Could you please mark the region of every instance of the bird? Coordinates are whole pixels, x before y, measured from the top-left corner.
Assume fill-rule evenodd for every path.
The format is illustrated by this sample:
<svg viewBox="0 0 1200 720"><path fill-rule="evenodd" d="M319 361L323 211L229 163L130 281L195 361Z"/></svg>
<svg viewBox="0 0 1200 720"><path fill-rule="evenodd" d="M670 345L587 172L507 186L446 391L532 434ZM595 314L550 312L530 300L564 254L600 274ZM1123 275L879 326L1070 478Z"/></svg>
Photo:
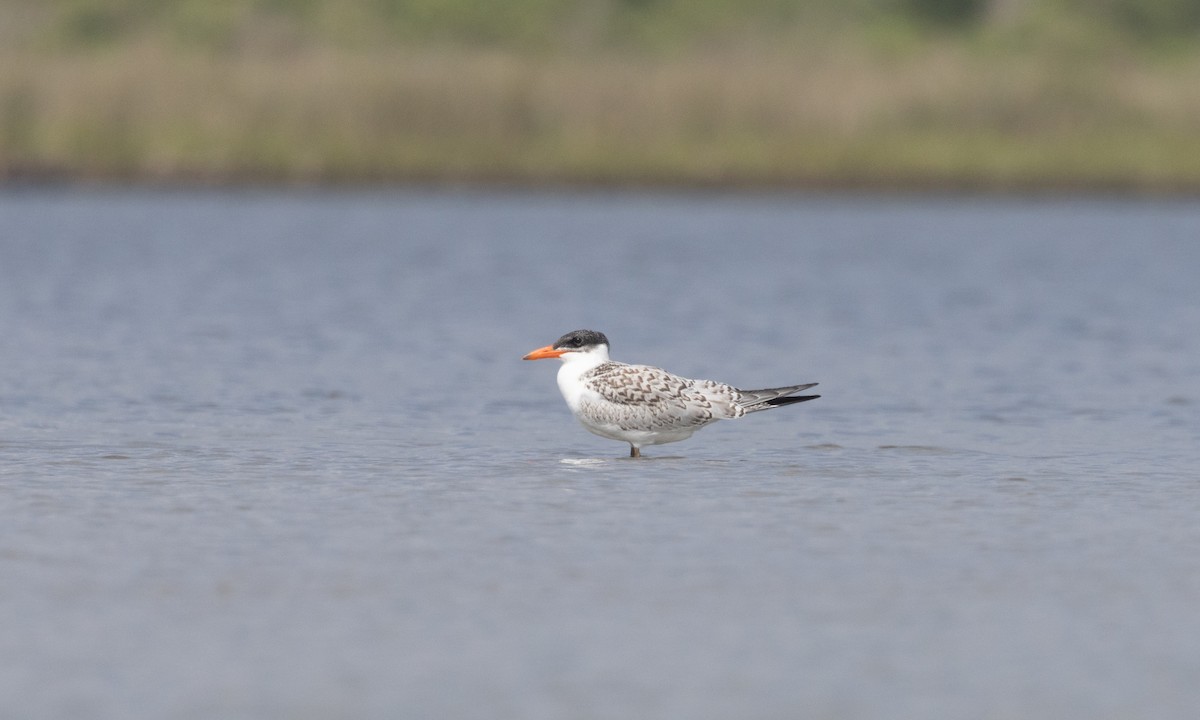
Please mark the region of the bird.
<svg viewBox="0 0 1200 720"><path fill-rule="evenodd" d="M522 360L560 359L563 363L557 374L557 384L571 411L587 430L602 437L630 443L630 458L640 458L642 447L686 440L697 430L719 420L740 418L747 414L816 399L820 395L797 395L818 384L812 383L753 390L743 390L721 382L684 378L654 366L627 364L610 360L608 339L604 333L592 330L576 330L565 334L552 344L529 352Z"/></svg>

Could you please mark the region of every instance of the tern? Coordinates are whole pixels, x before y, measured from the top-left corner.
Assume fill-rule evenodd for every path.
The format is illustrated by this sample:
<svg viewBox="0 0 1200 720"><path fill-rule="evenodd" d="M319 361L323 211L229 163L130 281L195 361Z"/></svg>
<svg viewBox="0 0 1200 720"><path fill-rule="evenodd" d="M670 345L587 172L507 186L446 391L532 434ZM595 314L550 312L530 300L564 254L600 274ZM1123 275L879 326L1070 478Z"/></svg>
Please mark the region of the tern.
<svg viewBox="0 0 1200 720"><path fill-rule="evenodd" d="M571 411L587 430L602 437L629 443L630 457L639 458L643 446L682 441L699 429L721 419L741 418L746 414L816 399L820 395L796 395L818 383L752 390L744 390L716 381L684 378L652 366L627 364L609 360L609 341L602 332L575 329L551 344L524 355L523 360L558 358L564 362L557 373L557 384Z"/></svg>

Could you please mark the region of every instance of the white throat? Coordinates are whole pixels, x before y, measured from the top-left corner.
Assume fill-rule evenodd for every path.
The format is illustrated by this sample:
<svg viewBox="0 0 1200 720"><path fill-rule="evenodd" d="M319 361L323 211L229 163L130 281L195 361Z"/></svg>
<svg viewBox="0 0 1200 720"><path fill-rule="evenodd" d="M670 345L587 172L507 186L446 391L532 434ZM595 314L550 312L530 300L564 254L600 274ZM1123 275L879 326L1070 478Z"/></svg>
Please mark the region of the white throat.
<svg viewBox="0 0 1200 720"><path fill-rule="evenodd" d="M581 376L592 369L609 361L609 351L607 345L602 344L583 350L567 352L561 356L562 365L557 374L557 382L560 390L569 407L574 411L578 409L584 389L584 385L580 380Z"/></svg>

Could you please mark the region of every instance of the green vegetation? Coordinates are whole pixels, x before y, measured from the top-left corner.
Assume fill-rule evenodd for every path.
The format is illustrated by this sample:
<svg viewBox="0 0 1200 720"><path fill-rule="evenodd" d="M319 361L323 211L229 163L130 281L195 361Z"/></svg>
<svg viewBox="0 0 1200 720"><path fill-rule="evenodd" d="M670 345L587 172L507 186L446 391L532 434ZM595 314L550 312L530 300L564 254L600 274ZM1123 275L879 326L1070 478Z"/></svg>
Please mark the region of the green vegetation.
<svg viewBox="0 0 1200 720"><path fill-rule="evenodd" d="M273 181L296 182L450 181L647 183L1000 188L1095 188L1196 191L1200 186L1200 4L1190 0L510 0L500 3L465 0L0 0L0 178L58 177L177 182Z"/></svg>

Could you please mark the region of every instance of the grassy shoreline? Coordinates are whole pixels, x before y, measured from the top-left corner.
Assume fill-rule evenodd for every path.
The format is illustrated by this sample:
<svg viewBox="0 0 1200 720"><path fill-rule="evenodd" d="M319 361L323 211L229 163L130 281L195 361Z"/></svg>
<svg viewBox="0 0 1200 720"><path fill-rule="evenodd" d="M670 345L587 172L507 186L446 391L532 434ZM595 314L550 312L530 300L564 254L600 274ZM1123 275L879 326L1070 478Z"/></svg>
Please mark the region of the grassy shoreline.
<svg viewBox="0 0 1200 720"><path fill-rule="evenodd" d="M424 47L351 51L321 46L234 55L182 50L152 38L87 52L42 54L0 50L0 181L44 180L186 184L267 183L457 183L959 189L978 191L1086 190L1200 193L1200 53L1161 59L1120 52L1076 58L1047 49L985 51L948 39L893 53L845 41L783 47L748 44L668 55L616 53L532 53L500 48Z"/></svg>

